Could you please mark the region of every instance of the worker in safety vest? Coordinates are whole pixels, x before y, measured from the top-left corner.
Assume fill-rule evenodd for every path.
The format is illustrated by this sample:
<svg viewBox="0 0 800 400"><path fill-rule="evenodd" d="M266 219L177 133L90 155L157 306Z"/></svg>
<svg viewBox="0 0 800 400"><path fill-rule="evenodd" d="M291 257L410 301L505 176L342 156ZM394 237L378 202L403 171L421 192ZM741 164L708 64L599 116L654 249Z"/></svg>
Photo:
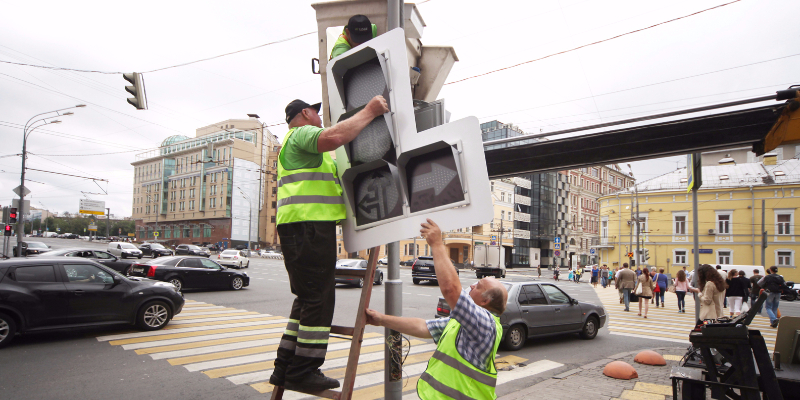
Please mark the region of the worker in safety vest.
<svg viewBox="0 0 800 400"><path fill-rule="evenodd" d="M430 320L385 315L370 309L366 309L367 321L371 325L381 326L414 336L434 339L438 347L417 384L417 394L422 400L437 399L496 399L495 390L497 375L494 359L503 334L499 316L505 311L508 294L503 284L491 277L483 278L466 290L462 290L457 273L451 262L442 239L441 229L429 218L422 226L421 233L433 250L434 266L440 289L451 310L450 317Z"/></svg>
<svg viewBox="0 0 800 400"><path fill-rule="evenodd" d="M295 296L286 329L280 342L269 383L292 390L317 391L339 387L339 381L324 376L319 370L325 359L335 302L336 224L347 217L336 165L329 152L354 140L371 121L389 111L383 96L375 96L356 115L324 130L319 116L320 104L310 105L300 100L294 100L284 109L289 128L278 156L277 187L277 228L292 292Z"/></svg>
<svg viewBox="0 0 800 400"><path fill-rule="evenodd" d="M330 60L361 44L377 36L377 27L370 22L369 18L363 15L354 15L349 20L342 33L334 44L331 53Z"/></svg>

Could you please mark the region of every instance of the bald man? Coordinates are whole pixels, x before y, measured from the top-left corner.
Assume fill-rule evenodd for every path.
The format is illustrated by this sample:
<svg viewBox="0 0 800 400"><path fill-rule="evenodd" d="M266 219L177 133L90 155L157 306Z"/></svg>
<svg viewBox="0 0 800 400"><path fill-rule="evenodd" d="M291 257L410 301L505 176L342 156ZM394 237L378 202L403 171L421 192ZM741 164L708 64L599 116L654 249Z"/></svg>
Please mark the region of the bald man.
<svg viewBox="0 0 800 400"><path fill-rule="evenodd" d="M457 398L494 399L497 373L494 363L495 356L503 334L499 316L505 311L508 295L506 288L501 282L491 277L483 278L463 291L457 273L447 253L439 226L430 219L422 225L421 235L425 238L433 253L435 271L441 292L451 309L450 317L430 320L385 315L370 309L366 310L368 324L385 327L407 334L423 338L433 338L437 345L437 349L428 364L427 368L418 381L417 388L418 395L422 400L443 398L447 396Z"/></svg>

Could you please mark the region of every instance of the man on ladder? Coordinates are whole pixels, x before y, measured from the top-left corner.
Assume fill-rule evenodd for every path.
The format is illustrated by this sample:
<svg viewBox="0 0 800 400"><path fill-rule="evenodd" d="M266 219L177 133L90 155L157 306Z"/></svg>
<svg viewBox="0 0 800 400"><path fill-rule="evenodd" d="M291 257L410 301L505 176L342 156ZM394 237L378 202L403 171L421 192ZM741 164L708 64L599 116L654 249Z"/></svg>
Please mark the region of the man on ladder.
<svg viewBox="0 0 800 400"><path fill-rule="evenodd" d="M389 111L383 96L375 96L360 112L328 129L323 129L319 114L320 104L310 105L300 100L294 100L285 108L286 120L290 129L285 137L278 157L277 227L292 292L295 296L287 326L279 346L270 383L291 390L318 391L340 387L338 381L324 376L319 369L325 360L335 301L336 224L347 216L336 166L329 152L354 140L373 119Z"/></svg>
<svg viewBox="0 0 800 400"><path fill-rule="evenodd" d="M417 393L421 399L494 399L497 374L494 359L503 334L499 317L505 310L508 294L504 285L492 277L483 278L471 286L469 290L463 290L454 267L451 263L438 226L430 218L422 226L421 233L433 250L434 266L440 289L451 310L450 317L425 321L424 319L385 315L367 308L367 323L378 326L383 326L410 335L425 338L433 338L438 347L417 384Z"/></svg>

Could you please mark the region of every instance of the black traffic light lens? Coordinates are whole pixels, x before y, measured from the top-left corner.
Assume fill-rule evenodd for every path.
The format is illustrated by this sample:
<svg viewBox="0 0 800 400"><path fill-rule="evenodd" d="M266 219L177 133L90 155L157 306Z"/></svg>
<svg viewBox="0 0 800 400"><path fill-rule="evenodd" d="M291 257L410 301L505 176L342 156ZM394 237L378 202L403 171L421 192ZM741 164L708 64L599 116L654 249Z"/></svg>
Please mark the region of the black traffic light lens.
<svg viewBox="0 0 800 400"><path fill-rule="evenodd" d="M353 181L353 191L355 195L355 210L356 224L360 226L402 215L402 208L401 193L396 181L393 177L388 165L356 175Z"/></svg>
<svg viewBox="0 0 800 400"><path fill-rule="evenodd" d="M463 188L458 175L458 170L452 148L450 146L411 158L405 166L407 183L409 190L410 209L412 213L441 206L455 203L465 200Z"/></svg>

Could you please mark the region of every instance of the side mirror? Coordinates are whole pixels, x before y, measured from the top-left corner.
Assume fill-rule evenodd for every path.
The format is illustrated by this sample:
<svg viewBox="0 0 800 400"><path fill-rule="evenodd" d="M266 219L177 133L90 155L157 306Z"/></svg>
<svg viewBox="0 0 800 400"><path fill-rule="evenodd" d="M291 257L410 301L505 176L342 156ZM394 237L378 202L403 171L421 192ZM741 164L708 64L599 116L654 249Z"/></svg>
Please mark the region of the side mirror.
<svg viewBox="0 0 800 400"><path fill-rule="evenodd" d="M573 305L578 305L579 303L580 302L576 299L572 298L570 298L570 304Z"/></svg>
<svg viewBox="0 0 800 400"><path fill-rule="evenodd" d="M113 285L115 286L121 283L122 281L122 280L119 276L115 275L113 275Z"/></svg>

